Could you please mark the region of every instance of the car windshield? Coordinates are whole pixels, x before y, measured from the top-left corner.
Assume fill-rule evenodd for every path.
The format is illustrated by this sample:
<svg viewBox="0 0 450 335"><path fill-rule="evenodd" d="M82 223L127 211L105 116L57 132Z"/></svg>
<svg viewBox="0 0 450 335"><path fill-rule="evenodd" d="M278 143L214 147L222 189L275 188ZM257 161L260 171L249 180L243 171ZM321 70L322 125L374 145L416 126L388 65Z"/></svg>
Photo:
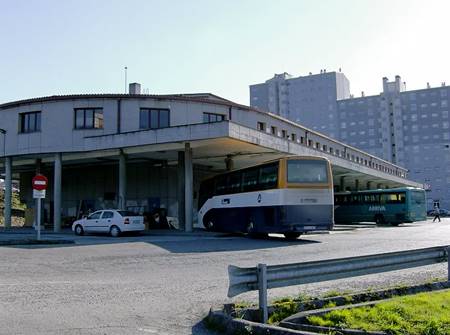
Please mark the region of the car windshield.
<svg viewBox="0 0 450 335"><path fill-rule="evenodd" d="M137 216L137 214L133 212L129 211L121 210L122 211L118 211L118 212L122 217L131 216Z"/></svg>

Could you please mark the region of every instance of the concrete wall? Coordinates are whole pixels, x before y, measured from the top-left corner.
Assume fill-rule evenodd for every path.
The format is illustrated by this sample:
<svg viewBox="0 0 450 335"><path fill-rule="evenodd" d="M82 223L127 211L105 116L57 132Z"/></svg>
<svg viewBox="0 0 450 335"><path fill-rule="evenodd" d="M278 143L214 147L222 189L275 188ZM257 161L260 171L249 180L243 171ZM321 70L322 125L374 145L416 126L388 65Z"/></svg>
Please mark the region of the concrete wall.
<svg viewBox="0 0 450 335"><path fill-rule="evenodd" d="M117 133L118 99L103 99L87 98L85 99L78 99L25 104L18 107L0 109L1 127L7 130L6 139L6 153L12 156L36 153L82 151L86 150L84 138L90 136L112 135ZM228 118L228 106L178 101L149 99L144 98L140 99L121 99L121 132L139 131L139 108L170 108L170 126L203 123L203 112L223 114ZM103 108L104 125L103 129L75 129L74 120L74 108L92 107ZM33 133L19 133L19 113L30 112L32 111L41 111L41 131ZM3 141L3 135L0 133L0 141Z"/></svg>

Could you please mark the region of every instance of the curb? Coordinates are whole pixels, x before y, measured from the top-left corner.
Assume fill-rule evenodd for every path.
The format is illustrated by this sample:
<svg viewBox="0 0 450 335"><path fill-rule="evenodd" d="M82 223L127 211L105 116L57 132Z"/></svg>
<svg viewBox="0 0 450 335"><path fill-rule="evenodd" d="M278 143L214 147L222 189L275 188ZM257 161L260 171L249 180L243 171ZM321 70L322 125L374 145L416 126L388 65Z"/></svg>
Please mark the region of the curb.
<svg viewBox="0 0 450 335"><path fill-rule="evenodd" d="M221 311L214 311L210 310L209 314L204 321L206 325L212 325L211 329L217 330L222 334L227 334L231 335L235 334L264 335L289 335L293 334L300 335L315 335L319 333L291 329L249 321L242 319L235 319L226 315Z"/></svg>

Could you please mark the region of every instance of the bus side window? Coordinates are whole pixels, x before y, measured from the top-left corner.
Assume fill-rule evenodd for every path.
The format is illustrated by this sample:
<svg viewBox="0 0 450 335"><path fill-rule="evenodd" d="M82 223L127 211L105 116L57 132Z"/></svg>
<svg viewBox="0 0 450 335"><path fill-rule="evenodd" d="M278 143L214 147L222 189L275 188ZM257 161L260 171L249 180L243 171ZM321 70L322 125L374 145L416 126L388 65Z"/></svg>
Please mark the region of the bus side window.
<svg viewBox="0 0 450 335"><path fill-rule="evenodd" d="M399 202L403 204L406 202L406 195L405 193L401 193L397 196L399 196Z"/></svg>
<svg viewBox="0 0 450 335"><path fill-rule="evenodd" d="M344 195L342 198L342 200L343 204L348 205L350 202L350 195Z"/></svg>
<svg viewBox="0 0 450 335"><path fill-rule="evenodd" d="M215 190L215 194L217 195L221 195L226 194L227 190L227 180L228 176L226 175L222 175L217 178Z"/></svg>
<svg viewBox="0 0 450 335"><path fill-rule="evenodd" d="M253 168L251 169L245 170L243 173L242 188L243 192L248 192L253 191L258 189L258 179L259 169L257 168Z"/></svg>
<svg viewBox="0 0 450 335"><path fill-rule="evenodd" d="M397 193L385 193L387 194L382 194L382 199L384 198L385 203L389 204L393 204L400 203L399 196L399 194Z"/></svg>
<svg viewBox="0 0 450 335"><path fill-rule="evenodd" d="M229 177L227 187L227 194L239 193L241 190L241 183L242 175L240 172L236 172L229 175Z"/></svg>
<svg viewBox="0 0 450 335"><path fill-rule="evenodd" d="M259 185L261 190L271 189L277 187L278 177L278 164L271 164L269 165L263 166L260 168Z"/></svg>
<svg viewBox="0 0 450 335"><path fill-rule="evenodd" d="M374 194L373 197L373 203L376 204L380 204L380 194Z"/></svg>

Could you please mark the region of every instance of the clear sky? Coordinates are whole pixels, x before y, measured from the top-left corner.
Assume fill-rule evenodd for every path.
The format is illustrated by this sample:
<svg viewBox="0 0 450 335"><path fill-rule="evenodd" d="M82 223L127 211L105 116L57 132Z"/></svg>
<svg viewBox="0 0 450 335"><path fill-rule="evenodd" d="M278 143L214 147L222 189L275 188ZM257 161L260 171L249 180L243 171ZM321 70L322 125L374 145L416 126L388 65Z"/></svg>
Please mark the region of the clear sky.
<svg viewBox="0 0 450 335"><path fill-rule="evenodd" d="M244 104L249 104L248 85L265 81L275 73L288 72L296 76L317 73L322 69L332 71L341 68L351 82L351 92L358 96L363 89L367 95L380 93L383 75L392 80L398 73L407 84L407 89L425 88L427 82L436 87L443 81L450 83L449 1L379 0L277 0L160 0L27 0L0 0L0 103L26 98L57 94L88 93L115 93L124 91L124 67L128 66L128 82L139 82L153 94L197 92L211 92Z"/></svg>

